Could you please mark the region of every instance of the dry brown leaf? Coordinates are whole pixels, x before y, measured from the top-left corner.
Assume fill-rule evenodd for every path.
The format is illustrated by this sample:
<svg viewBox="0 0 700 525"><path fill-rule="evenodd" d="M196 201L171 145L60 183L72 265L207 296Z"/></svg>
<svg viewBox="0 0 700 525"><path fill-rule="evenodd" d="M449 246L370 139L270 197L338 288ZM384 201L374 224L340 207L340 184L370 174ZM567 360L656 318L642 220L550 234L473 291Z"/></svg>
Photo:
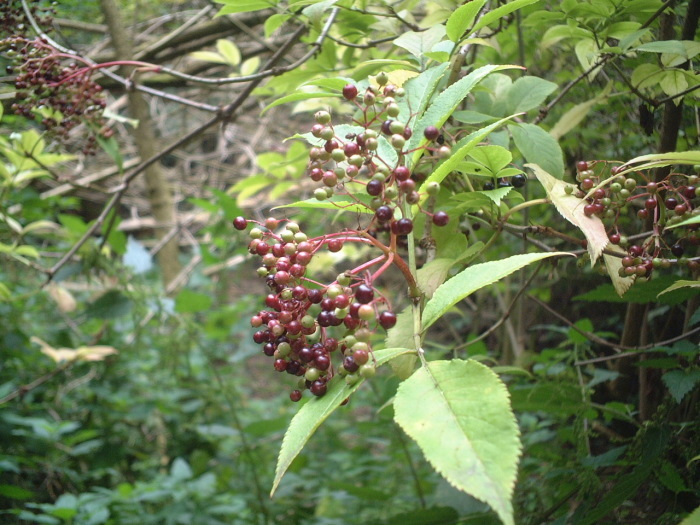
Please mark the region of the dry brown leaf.
<svg viewBox="0 0 700 525"><path fill-rule="evenodd" d="M561 180L557 179L545 171L536 164L527 164L524 166L531 169L545 189L549 199L555 206L560 214L566 219L581 230L587 239L587 249L591 259L592 266L602 254L609 240L602 222L597 216L587 217L583 210L586 202L578 197L566 193L565 188L570 185Z"/></svg>

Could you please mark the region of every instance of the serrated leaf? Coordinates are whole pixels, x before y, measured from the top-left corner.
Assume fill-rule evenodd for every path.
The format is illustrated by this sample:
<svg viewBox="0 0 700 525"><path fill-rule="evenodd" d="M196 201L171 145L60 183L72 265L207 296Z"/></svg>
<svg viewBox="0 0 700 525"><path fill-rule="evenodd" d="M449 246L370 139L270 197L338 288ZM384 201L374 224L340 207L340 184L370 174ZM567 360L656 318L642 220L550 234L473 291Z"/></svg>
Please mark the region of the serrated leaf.
<svg viewBox="0 0 700 525"><path fill-rule="evenodd" d="M422 317L422 326L424 331L436 321L453 306L475 291L489 285L534 262L547 258L556 256L571 255L563 252L553 252L549 253L535 253L515 255L508 258L477 264L469 267L447 281L436 290L432 298L426 303Z"/></svg>
<svg viewBox="0 0 700 525"><path fill-rule="evenodd" d="M538 77L530 76L526 76L517 79L510 88L507 95L507 112L511 113L526 112L532 109L539 107L544 101L558 86L554 83Z"/></svg>
<svg viewBox="0 0 700 525"><path fill-rule="evenodd" d="M488 504L506 525L514 524L511 499L516 478L518 461L521 450L518 427L511 408L507 390L496 374L487 367L475 361L452 360L431 362L427 368L420 369L400 385L394 400L395 420L410 437L415 440L432 466L454 487Z"/></svg>
<svg viewBox="0 0 700 525"><path fill-rule="evenodd" d="M446 33L443 25L437 24L425 31L417 32L409 31L399 36L393 41L394 45L405 49L415 57L421 63L424 53L431 51L434 45L442 40Z"/></svg>
<svg viewBox="0 0 700 525"><path fill-rule="evenodd" d="M456 43L460 40L465 31L473 25L477 15L486 2L486 0L474 0L461 6L451 14L446 23L446 33L449 39Z"/></svg>
<svg viewBox="0 0 700 525"><path fill-rule="evenodd" d="M700 222L700 215L696 215L698 216L691 217L678 223L674 224L671 226L666 226L665 230L666 229L671 229L679 227L682 227L694 224L699 224Z"/></svg>
<svg viewBox="0 0 700 525"><path fill-rule="evenodd" d="M494 145L487 145L474 148L469 154L470 157L485 166L494 174L498 172L512 161L512 154L506 149L500 146Z"/></svg>
<svg viewBox="0 0 700 525"><path fill-rule="evenodd" d="M591 264L595 263L609 242L605 227L600 218L594 215L589 217L584 214L585 201L572 194L566 194L565 189L569 184L555 178L535 164L526 164L525 166L533 170L537 178L544 188L549 199L554 205L562 216L582 231L588 242L587 249L591 259Z"/></svg>
<svg viewBox="0 0 700 525"><path fill-rule="evenodd" d="M438 95L421 116L413 127L413 134L406 145L406 150L412 150L428 143L423 134L426 127L431 125L440 128L457 108L464 99L480 81L491 73L495 71L517 68L519 66L508 66L486 65L477 69L450 86ZM405 160L409 169L418 159L423 154L423 150L418 150Z"/></svg>
<svg viewBox="0 0 700 525"><path fill-rule="evenodd" d="M663 294L668 293L681 288L700 288L700 281L678 280L672 285L662 291L658 294L659 296Z"/></svg>
<svg viewBox="0 0 700 525"><path fill-rule="evenodd" d="M334 201L330 200L320 201L314 198L303 201L299 201L289 204L279 206L272 208L273 210L285 208L323 209L328 209L346 212L345 211L369 214L374 214L374 211L370 208L368 206L351 201L338 200Z"/></svg>
<svg viewBox="0 0 700 525"><path fill-rule="evenodd" d="M540 0L511 0L505 4L484 14L478 21L473 30L475 32L481 29L511 13L521 8L538 2Z"/></svg>
<svg viewBox="0 0 700 525"><path fill-rule="evenodd" d="M280 98L269 104L262 110L261 115L268 111L270 109L277 106L291 102L295 102L305 100L327 98L339 98L342 96L338 93L318 92L302 92L300 93L293 93Z"/></svg>
<svg viewBox="0 0 700 525"><path fill-rule="evenodd" d="M514 142L527 162L541 166L544 170L558 179L562 178L564 174L564 166L563 153L557 141L548 133L543 129L533 124L524 123L517 125L509 125L509 129L512 134Z"/></svg>
<svg viewBox="0 0 700 525"><path fill-rule="evenodd" d="M285 434L279 455L273 484L270 495L274 494L283 476L293 461L316 430L332 413L349 396L363 383L363 378L351 386L346 383L344 379L337 375L328 384L328 390L324 396L311 399L303 405L293 418ZM378 366L383 364L398 356L412 352L413 351L406 348L392 348L374 351L374 356Z"/></svg>
<svg viewBox="0 0 700 525"><path fill-rule="evenodd" d="M605 253L603 255L604 264L605 264L608 275L617 294L621 297L626 293L635 281L635 277L631 276L620 276L620 270L622 267L622 256L627 253L616 245L609 245L609 249L616 251L622 255L619 257Z"/></svg>
<svg viewBox="0 0 700 525"><path fill-rule="evenodd" d="M677 403L680 403L687 394L694 389L700 380L700 370L675 370L665 373L662 377L662 379L672 396Z"/></svg>

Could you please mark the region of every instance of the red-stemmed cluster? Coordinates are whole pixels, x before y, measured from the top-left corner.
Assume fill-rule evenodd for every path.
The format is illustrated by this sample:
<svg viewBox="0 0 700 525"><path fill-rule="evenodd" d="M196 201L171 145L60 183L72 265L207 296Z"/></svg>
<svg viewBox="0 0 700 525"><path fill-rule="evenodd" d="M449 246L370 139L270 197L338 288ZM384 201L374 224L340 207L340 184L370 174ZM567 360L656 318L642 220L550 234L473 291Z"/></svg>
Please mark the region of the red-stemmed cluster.
<svg viewBox="0 0 700 525"><path fill-rule="evenodd" d="M274 369L300 378L297 387L289 396L294 401L301 399L302 391L308 389L315 397L326 394L328 381L336 374L343 376L348 384L354 384L362 377L372 377L375 373L375 365L370 344L371 335L380 327L388 329L396 325L396 315L391 311L389 302L371 284L378 273L368 274L367 269L377 262L372 261L340 274L334 282L325 286L307 277L307 267L319 250L340 251L346 242L368 243L367 239L352 232L347 232L309 239L296 223L269 219L250 230L249 252L261 258L261 265L257 271L259 277L264 278L270 291L265 300L266 307L251 318L251 325L258 329L253 336L254 342L263 346L263 354L274 358ZM251 222L242 217L234 219L234 228L245 231ZM339 355L334 366L333 355Z"/></svg>
<svg viewBox="0 0 700 525"><path fill-rule="evenodd" d="M274 361L275 370L299 377L299 383L289 397L297 402L306 388L319 397L326 393L328 381L338 373L349 384L355 384L360 378L374 376L376 364L370 343L373 334L380 328L390 329L398 322L389 302L374 285L379 276L392 264L400 269L411 290L417 290L414 278L398 252L399 244L413 231L412 206L427 215L435 226L446 226L450 217L444 210L432 211L432 202L424 209L421 202L438 194L441 186L436 182L426 184L424 196L416 189L425 176L407 167L406 157L413 152L405 149L413 134L412 126L398 119L401 110L396 99L403 96L403 90L390 84L385 73L376 76L378 87L368 87L361 95L357 86L348 83L342 90L343 96L357 107L356 132L338 135L328 111L317 111L309 137L311 144L307 176L320 186L313 191L316 200L325 201L337 195L345 196L369 218L360 228L327 234L311 239L293 222L268 219L261 224L239 217L234 220L234 228L245 231L252 222L257 225L250 230L249 252L262 258L257 274L265 279L270 291L265 301L266 308L251 318L251 325L258 329L252 337ZM330 284L319 283L306 274L308 266L318 250L341 251L346 243L359 243L379 252L376 256L341 274ZM425 139L418 147L430 154L424 164L432 164L449 155L450 150L436 126L428 126L422 131ZM348 205L348 200L337 204L339 208ZM380 234L385 234L389 241L382 242Z"/></svg>
<svg viewBox="0 0 700 525"><path fill-rule="evenodd" d="M62 142L68 142L70 131L81 123L87 125L89 132L85 134L85 141L82 147L84 154L94 153L97 137L109 138L112 134L112 130L106 126L103 111L106 105L101 86L93 81L91 76L94 69L88 65L78 63L76 57L59 52L41 38L29 40L21 36L13 36L0 42L1 47L14 58L14 65L8 66L7 72L14 75L15 92L15 100L11 107L14 113L32 119L39 119L50 135Z"/></svg>
<svg viewBox="0 0 700 525"><path fill-rule="evenodd" d="M342 90L343 96L357 107L357 117L354 121L360 129L359 133L337 134L329 111L320 111L315 114L315 123L310 129L311 141L317 142L309 151L308 177L321 185L314 192L315 198L321 202L339 194L348 196L360 206L366 206L375 212L370 228L374 231L388 231L395 235L403 236L413 231L413 220L405 215L406 207L418 205L418 209L429 217L436 226L445 226L449 221L449 217L445 211L434 213L421 207L423 197L417 190L417 185L425 178L422 167L449 156L451 151L437 127L430 125L423 128L424 143L418 149L426 150L425 162L412 171L406 165L406 156L414 153L405 149L413 134L409 116L405 121L400 120L401 109L397 101L404 96L403 89L390 84L386 75L380 73L375 79L379 87L370 86L361 93L356 85L348 84ZM426 185L427 195L435 195L441 190L437 182ZM362 188L372 198L367 206L357 194ZM388 155L382 155L382 151L394 151L390 161Z"/></svg>
<svg viewBox="0 0 700 525"><path fill-rule="evenodd" d="M700 238L697 234L698 224L691 224L685 227L669 228L700 213L700 176L672 173L660 181L650 180L645 172L628 172L621 174L623 168L601 161L578 161L577 166L577 176L578 188L567 186L566 191L588 199L583 209L586 216L599 216L608 226L609 243L623 246L628 253L621 260L620 276L649 277L654 268L669 267L673 264L685 265L692 270L700 270L700 256L688 254L688 248L700 245ZM622 232L622 219L628 216L631 208L636 209L636 216L642 223L635 225L637 229L645 230L651 228L649 233L642 236L636 235L633 243Z"/></svg>

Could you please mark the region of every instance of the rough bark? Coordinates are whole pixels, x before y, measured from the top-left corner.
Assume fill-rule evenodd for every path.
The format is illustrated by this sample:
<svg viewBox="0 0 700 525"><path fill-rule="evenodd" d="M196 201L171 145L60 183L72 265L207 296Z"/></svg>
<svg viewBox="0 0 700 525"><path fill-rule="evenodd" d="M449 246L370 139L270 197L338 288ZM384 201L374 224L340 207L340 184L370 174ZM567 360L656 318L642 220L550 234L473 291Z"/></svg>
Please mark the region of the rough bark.
<svg viewBox="0 0 700 525"><path fill-rule="evenodd" d="M159 240L164 238L176 223L176 217L172 190L159 164L154 163L145 170L144 175L148 200L156 223L164 226L156 229L156 235ZM158 153L153 125L147 101L141 93L133 90L128 93L128 107L131 117L137 120L139 124L134 130L134 137L138 153L141 159L148 159ZM113 0L99 0L118 59L127 60L132 57L132 48L129 36L126 32L118 8ZM165 288L177 277L182 268L178 258L178 237L177 235L163 245L157 256L158 263L162 273ZM128 69L121 73L128 77Z"/></svg>

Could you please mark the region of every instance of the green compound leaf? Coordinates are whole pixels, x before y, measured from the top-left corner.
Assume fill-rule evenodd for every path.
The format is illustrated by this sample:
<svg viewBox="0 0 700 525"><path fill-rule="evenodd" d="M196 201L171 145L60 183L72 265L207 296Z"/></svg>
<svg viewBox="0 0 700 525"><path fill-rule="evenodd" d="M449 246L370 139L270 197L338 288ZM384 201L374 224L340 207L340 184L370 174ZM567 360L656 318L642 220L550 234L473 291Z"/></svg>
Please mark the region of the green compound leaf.
<svg viewBox="0 0 700 525"><path fill-rule="evenodd" d="M449 310L454 305L475 291L499 280L527 265L545 258L556 256L572 255L564 252L554 252L550 253L534 253L517 255L504 259L474 265L467 268L441 285L435 292L433 296L427 303L423 312L422 325L424 331Z"/></svg>
<svg viewBox="0 0 700 525"><path fill-rule="evenodd" d="M368 206L351 201L343 200L331 200L319 201L314 198L295 202L290 204L278 206L272 209L274 210L282 208L300 208L323 209L330 209L342 212L348 211L353 212L370 214L374 214L374 211L370 208Z"/></svg>
<svg viewBox="0 0 700 525"><path fill-rule="evenodd" d="M472 26L478 13L485 3L485 0L476 0L465 4L458 8L451 14L446 23L446 29L448 38L454 42L459 42L462 36L467 29Z"/></svg>
<svg viewBox="0 0 700 525"><path fill-rule="evenodd" d="M505 65L486 65L477 69L453 84L439 94L413 127L413 134L405 149L410 151L423 145L427 142L423 134L426 127L431 125L440 128L457 108L462 101L480 81L494 71L498 71L517 68L519 66ZM415 164L422 154L424 150L418 150L406 159L409 168Z"/></svg>
<svg viewBox="0 0 700 525"><path fill-rule="evenodd" d="M521 449L518 426L510 406L508 391L496 374L486 366L475 361L452 360L448 361L435 361L420 369L399 386L394 402L395 420L410 437L415 440L432 466L452 485L491 506L505 524L514 524L511 498L516 478L518 460Z"/></svg>
<svg viewBox="0 0 700 525"><path fill-rule="evenodd" d="M510 116L500 120L485 127L473 132L460 142L457 148L450 157L437 167L426 180L421 187L421 192L425 192L426 185L432 182L442 182L449 173L455 170L458 165L463 161L465 156L477 146L486 136L512 118L514 116Z"/></svg>
<svg viewBox="0 0 700 525"><path fill-rule="evenodd" d="M543 129L533 124L524 123L522 124L509 126L514 142L528 163L537 164L554 177L558 179L562 179L564 174L564 166L563 153L557 141L547 132Z"/></svg>
<svg viewBox="0 0 700 525"><path fill-rule="evenodd" d="M329 417L336 408L363 383L363 378L351 386L346 383L344 379L336 375L328 384L327 393L322 397L315 397L302 406L292 420L283 440L282 446L279 454L275 476L270 495L274 494L284 474L318 427ZM394 358L415 351L405 348L392 348L374 351L377 367Z"/></svg>

